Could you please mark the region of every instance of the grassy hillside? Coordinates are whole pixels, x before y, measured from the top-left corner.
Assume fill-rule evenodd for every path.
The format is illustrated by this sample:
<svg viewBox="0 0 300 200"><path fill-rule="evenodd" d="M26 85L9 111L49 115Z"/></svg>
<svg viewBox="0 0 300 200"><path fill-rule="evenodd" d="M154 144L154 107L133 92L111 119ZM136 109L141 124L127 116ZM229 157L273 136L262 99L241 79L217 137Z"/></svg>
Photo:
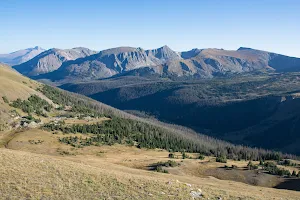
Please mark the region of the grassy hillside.
<svg viewBox="0 0 300 200"><path fill-rule="evenodd" d="M8 66L0 64L0 82L1 80L0 89L0 93L2 96L6 96L7 98L11 100L15 100L18 98L27 98L32 94L36 94L38 93L34 90L40 85L36 82L28 78L21 75ZM0 101L3 101L1 97Z"/></svg>
<svg viewBox="0 0 300 200"><path fill-rule="evenodd" d="M184 184L175 183L171 185L166 184L167 178L151 178L151 176L145 176L130 174L118 171L116 167L112 170L104 166L93 167L89 165L71 162L50 157L16 151L6 150L1 149L0 153L2 160L0 164L1 174L1 180L6 180L0 184L1 195L3 198L16 199L21 197L33 199L49 198L54 199L93 199L97 198L104 199L151 199L155 198L168 199L185 199L189 198L189 192ZM22 179L19 179L20 174L22 174ZM162 192L166 193L163 196Z"/></svg>
<svg viewBox="0 0 300 200"><path fill-rule="evenodd" d="M23 76L8 66L0 64L0 116L1 114L0 123L0 130L6 130L10 128L9 123L10 125L15 117L17 117L14 111L15 109L9 106L5 101L14 101L18 99L18 98L24 100L28 98L32 95L36 95L45 100L51 103L51 101L41 93L35 90L42 85L28 78ZM19 109L18 112L23 113Z"/></svg>
<svg viewBox="0 0 300 200"><path fill-rule="evenodd" d="M0 162L0 168L2 172L0 175L1 180L6 180L0 184L1 197L11 199L18 199L21 197L33 199L49 198L54 199L142 199L191 199L191 191L197 191L201 189L205 199L215 199L219 197L232 200L239 199L298 199L299 192L272 189L250 186L244 184L227 181L222 181L211 178L198 178L184 177L173 175L165 175L158 173L132 169L118 165L98 161L94 159L94 164L87 164L87 162L93 163L92 160L87 161L88 157L84 160L75 162L61 158L35 154L12 150L0 149L0 155L3 162ZM19 178L22 173L22 179Z"/></svg>
<svg viewBox="0 0 300 200"><path fill-rule="evenodd" d="M263 171L261 165L258 169L250 170L247 167L249 161L241 160L227 160L226 163L216 162L216 157L204 156L199 160L199 153L186 153L186 158L182 159L182 153L178 152L172 152L174 156L170 158L168 151L160 149L155 149L137 148L133 146L116 144L110 145L85 146L81 148L77 148L60 142L59 138L64 138L65 134L59 132L55 134L39 129L30 129L16 134L8 143L6 147L10 149L54 156L69 160L78 161L90 164L88 160L93 160L93 162L103 162L112 163L132 168L150 171L156 171L152 168L158 163L162 163L170 161L177 163L176 167L165 167L168 173L176 175L203 177L213 176L219 179L236 181L258 186L273 187L292 179L272 175ZM297 161L291 160L289 165L278 165L279 168L283 168L289 170L291 174L293 171L298 172L300 167ZM88 138L90 134L82 134L77 133L73 136ZM252 161L254 165L259 165L260 161ZM235 165L237 168L230 168ZM229 168L224 168L225 164Z"/></svg>

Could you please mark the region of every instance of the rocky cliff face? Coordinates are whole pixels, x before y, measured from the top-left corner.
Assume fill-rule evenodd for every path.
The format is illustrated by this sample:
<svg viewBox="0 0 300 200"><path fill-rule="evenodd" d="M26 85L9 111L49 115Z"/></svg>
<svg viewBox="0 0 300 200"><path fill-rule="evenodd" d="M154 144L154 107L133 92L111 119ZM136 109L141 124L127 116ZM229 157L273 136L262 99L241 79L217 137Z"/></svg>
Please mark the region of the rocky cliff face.
<svg viewBox="0 0 300 200"><path fill-rule="evenodd" d="M23 63L24 64L14 66L15 69L21 73L26 75L29 76L34 76L46 73L51 72L59 68L64 62L88 56L93 54L96 53L96 52L86 48L78 47L80 48L66 49L68 50L55 49L51 49L44 52L35 57L27 62Z"/></svg>

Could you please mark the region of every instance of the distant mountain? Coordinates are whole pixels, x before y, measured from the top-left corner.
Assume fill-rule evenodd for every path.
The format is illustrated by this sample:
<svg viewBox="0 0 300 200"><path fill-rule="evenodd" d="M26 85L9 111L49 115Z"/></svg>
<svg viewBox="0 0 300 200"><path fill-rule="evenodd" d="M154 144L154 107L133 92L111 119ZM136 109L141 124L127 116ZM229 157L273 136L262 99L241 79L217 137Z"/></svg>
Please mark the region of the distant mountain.
<svg viewBox="0 0 300 200"><path fill-rule="evenodd" d="M78 59L71 62L66 62L57 70L39 78L46 78L55 81L65 80L69 81L76 80L92 80L117 76L129 75L142 76L174 77L203 78L207 78L222 75L249 72L260 70L268 70L281 72L292 71L300 71L300 59L253 49L242 47L235 51L219 49L195 49L185 52L175 52L166 45L160 48L151 50L145 50L141 48L122 47L105 50L93 55Z"/></svg>
<svg viewBox="0 0 300 200"><path fill-rule="evenodd" d="M74 80L78 79L82 80L83 79L89 80L109 77L124 73L130 71L147 67L151 67L156 73L160 74L162 72L156 70L155 66L161 65L169 61L182 59L179 53L172 50L167 46L165 46L160 48L152 50L145 50L141 48L126 47L122 47L105 50L93 55L83 58L75 60L71 62L64 63L59 69L53 72L40 77L47 78L53 80L70 79Z"/></svg>
<svg viewBox="0 0 300 200"><path fill-rule="evenodd" d="M220 49L194 49L190 51L186 52L182 52L181 56L185 59L175 62L165 64L169 71L172 69L177 69L182 65L190 75L194 75L202 77L212 77L220 74L237 73L249 72L257 70L271 70L280 72L289 71L300 71L300 59L277 54L264 51L241 47L236 51L231 51Z"/></svg>
<svg viewBox="0 0 300 200"><path fill-rule="evenodd" d="M84 57L89 56L96 53L96 51L81 47L70 49L65 49L65 50L53 48L43 52L32 59L26 62L19 65L14 66L15 69L21 73L28 76L35 76L37 75L46 73L51 72L59 68L64 62Z"/></svg>
<svg viewBox="0 0 300 200"><path fill-rule="evenodd" d="M154 59L154 57L158 59L157 63L163 63L172 60L177 60L181 58L179 53L176 52L171 49L167 46L166 45L162 47L157 49L149 50L145 51L147 55L148 56L152 59Z"/></svg>
<svg viewBox="0 0 300 200"><path fill-rule="evenodd" d="M36 46L37 47L25 49L14 52L7 54L0 54L0 62L13 66L11 65L17 65L25 62L33 58L39 54L45 51L46 50L40 47Z"/></svg>

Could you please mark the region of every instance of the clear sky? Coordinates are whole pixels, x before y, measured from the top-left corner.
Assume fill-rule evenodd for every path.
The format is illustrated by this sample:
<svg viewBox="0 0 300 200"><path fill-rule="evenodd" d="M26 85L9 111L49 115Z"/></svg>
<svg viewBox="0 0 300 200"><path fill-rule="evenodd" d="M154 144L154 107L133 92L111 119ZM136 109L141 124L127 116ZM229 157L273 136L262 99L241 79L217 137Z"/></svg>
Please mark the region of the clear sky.
<svg viewBox="0 0 300 200"><path fill-rule="evenodd" d="M177 51L182 51L194 48L213 48L236 49L241 46L250 47L300 57L300 0L294 0L100 0L96 1L88 0L0 0L0 53L6 53L25 48L39 46L47 49L52 47L61 48L69 48L82 46L97 50L101 50L112 47L125 46L141 47L145 49L156 48L166 45Z"/></svg>

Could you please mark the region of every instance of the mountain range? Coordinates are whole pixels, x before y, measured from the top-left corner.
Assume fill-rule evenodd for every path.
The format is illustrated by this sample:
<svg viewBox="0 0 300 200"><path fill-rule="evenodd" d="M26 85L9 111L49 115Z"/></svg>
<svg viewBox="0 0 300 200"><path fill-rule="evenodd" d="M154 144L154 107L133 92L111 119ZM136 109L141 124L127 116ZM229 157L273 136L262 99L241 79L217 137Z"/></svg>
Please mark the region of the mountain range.
<svg viewBox="0 0 300 200"><path fill-rule="evenodd" d="M35 46L37 47L25 49L14 52L7 54L0 54L0 62L10 65L17 65L25 62L33 58L39 54L45 51L46 50L38 46Z"/></svg>
<svg viewBox="0 0 300 200"><path fill-rule="evenodd" d="M157 49L145 50L141 48L125 47L114 48L97 52L82 48L76 48L69 50L50 49L46 51L29 61L13 68L25 75L39 79L49 79L53 81L59 81L66 80L71 81L94 80L105 78L130 75L139 76L148 76L184 78L208 78L225 75L256 71L259 70L280 72L295 71L300 71L300 59L269 52L242 47L235 51L219 49L194 49L184 52L177 52L166 46Z"/></svg>

